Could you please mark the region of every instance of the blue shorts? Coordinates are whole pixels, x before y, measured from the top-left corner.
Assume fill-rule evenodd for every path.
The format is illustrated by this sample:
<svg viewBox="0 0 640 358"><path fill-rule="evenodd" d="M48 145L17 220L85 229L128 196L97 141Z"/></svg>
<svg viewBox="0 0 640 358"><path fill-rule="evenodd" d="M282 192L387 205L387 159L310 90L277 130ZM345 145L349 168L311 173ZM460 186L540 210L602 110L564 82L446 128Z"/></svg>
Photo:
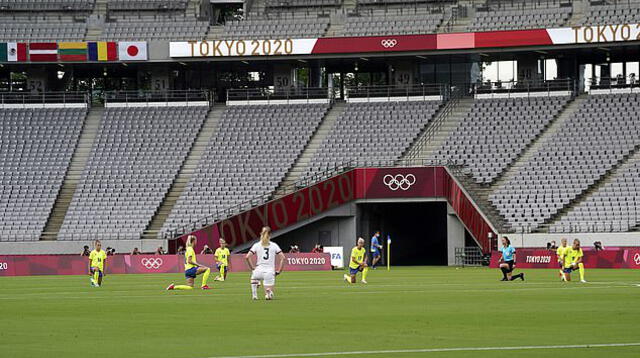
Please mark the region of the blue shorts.
<svg viewBox="0 0 640 358"><path fill-rule="evenodd" d="M97 269L97 270L99 273L99 274L100 279L103 275L102 270ZM92 269L90 270L92 274L96 271L94 268L90 268Z"/></svg>
<svg viewBox="0 0 640 358"><path fill-rule="evenodd" d="M355 275L359 272L362 270L359 268L355 268L355 269L350 267L349 270L350 275Z"/></svg>
<svg viewBox="0 0 640 358"><path fill-rule="evenodd" d="M372 257L374 258L376 257L380 257L380 252L378 251L373 251L372 253Z"/></svg>
<svg viewBox="0 0 640 358"><path fill-rule="evenodd" d="M193 267L185 271L185 277L188 278L196 278L197 274L197 271L198 267Z"/></svg>
<svg viewBox="0 0 640 358"><path fill-rule="evenodd" d="M569 274L574 270L574 269L570 267L568 268L564 268L563 271L564 273Z"/></svg>

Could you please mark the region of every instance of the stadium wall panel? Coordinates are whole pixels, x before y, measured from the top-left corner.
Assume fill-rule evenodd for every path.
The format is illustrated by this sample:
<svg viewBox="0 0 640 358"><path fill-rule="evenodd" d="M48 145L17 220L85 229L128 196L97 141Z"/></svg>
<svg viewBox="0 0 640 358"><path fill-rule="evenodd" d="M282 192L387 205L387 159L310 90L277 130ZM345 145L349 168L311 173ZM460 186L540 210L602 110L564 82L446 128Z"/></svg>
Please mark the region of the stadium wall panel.
<svg viewBox="0 0 640 358"><path fill-rule="evenodd" d="M613 248L602 251L596 251L590 248L583 248L584 254L584 263L586 268L619 268L640 269L640 248ZM555 252L544 249L528 249L525 248L516 250L516 266L519 268L546 268L551 269L558 268L558 260ZM501 252L493 252L492 254L490 267L497 268Z"/></svg>

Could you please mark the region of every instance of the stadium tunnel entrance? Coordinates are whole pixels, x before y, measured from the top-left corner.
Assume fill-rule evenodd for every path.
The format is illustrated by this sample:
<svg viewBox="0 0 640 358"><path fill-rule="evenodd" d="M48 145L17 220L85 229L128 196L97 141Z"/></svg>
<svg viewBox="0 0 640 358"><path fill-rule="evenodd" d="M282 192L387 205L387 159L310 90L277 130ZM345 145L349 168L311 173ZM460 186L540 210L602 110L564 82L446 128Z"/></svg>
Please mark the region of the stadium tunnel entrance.
<svg viewBox="0 0 640 358"><path fill-rule="evenodd" d="M329 214L284 233L278 234L275 240L286 253L296 246L302 252L310 252L316 244L343 247L346 264L350 250L355 244L358 237L365 238L367 250L369 250L373 234L378 230L382 233L380 241L384 248L380 265L386 264L387 246L387 238L391 237L391 264L395 266L424 265L455 265L455 247L477 247L478 245L462 224L449 204L443 200L437 199L425 201L386 201L351 203L335 209Z"/></svg>

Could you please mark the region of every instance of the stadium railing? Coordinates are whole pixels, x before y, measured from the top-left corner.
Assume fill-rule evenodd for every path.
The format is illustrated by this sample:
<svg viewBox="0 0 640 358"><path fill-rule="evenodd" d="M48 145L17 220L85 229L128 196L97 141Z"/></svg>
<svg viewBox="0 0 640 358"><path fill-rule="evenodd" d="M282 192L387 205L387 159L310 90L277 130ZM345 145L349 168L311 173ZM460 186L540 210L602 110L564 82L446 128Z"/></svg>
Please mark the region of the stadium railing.
<svg viewBox="0 0 640 358"><path fill-rule="evenodd" d="M600 77L596 77L585 80L586 86L591 90L607 91L616 93L633 92L640 92L640 79L635 75L622 76L612 77L614 78Z"/></svg>
<svg viewBox="0 0 640 358"><path fill-rule="evenodd" d="M407 99L412 98L420 98L425 99L429 97L438 96L447 97L449 87L443 84L415 84L417 85L403 86L363 86L347 87L346 92L347 98L389 98L406 97Z"/></svg>
<svg viewBox="0 0 640 358"><path fill-rule="evenodd" d="M175 229L162 233L158 238L167 239L174 239L180 236L202 228L256 207L276 198L290 194L301 189L318 183L322 181L356 168L426 166L446 166L450 168L452 164L451 162L426 158L426 159L388 160L389 159L377 160L356 160L343 163L337 165L324 171L304 177L293 183L280 188L277 192L261 195L253 198L240 204L232 206L203 217L189 224L177 227Z"/></svg>
<svg viewBox="0 0 640 358"><path fill-rule="evenodd" d="M68 104L89 103L90 98L88 92L54 92L0 92L0 104Z"/></svg>
<svg viewBox="0 0 640 358"><path fill-rule="evenodd" d="M105 104L112 103L161 103L184 102L188 103L199 102L207 102L212 105L214 98L213 94L211 92L204 90L176 90L172 91L108 91L104 93L104 100Z"/></svg>
<svg viewBox="0 0 640 358"><path fill-rule="evenodd" d="M333 101L333 93L327 87L309 88L292 88L285 89L259 88L231 89L227 90L227 103L234 102L244 102L259 101L262 103L269 103L277 101L277 103L288 103L293 100L297 102L313 102L313 100L327 99Z"/></svg>
<svg viewBox="0 0 640 358"><path fill-rule="evenodd" d="M480 95L495 94L509 97L512 95L522 97L524 93L528 96L534 93L546 92L549 94L553 92L567 92L574 93L576 90L576 82L572 79L555 79L557 80L535 81L531 80L519 81L502 81L492 82L490 81L473 84L473 92L475 96Z"/></svg>

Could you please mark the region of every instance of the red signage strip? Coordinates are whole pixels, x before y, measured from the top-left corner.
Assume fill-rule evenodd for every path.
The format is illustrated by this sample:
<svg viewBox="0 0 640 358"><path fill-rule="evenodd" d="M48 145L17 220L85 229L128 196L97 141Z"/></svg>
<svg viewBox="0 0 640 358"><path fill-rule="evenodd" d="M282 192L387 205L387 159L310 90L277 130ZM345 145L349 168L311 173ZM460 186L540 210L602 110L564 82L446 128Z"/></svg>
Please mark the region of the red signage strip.
<svg viewBox="0 0 640 358"><path fill-rule="evenodd" d="M619 249L609 249L602 251L589 250L583 249L584 253L584 263L586 268L621 268L640 269L640 248L621 248ZM523 248L521 249L516 249L516 267L521 268L547 268L549 269L558 268L558 262L556 253L545 249L539 249ZM492 253L490 268L497 268L497 263L501 255L498 251Z"/></svg>
<svg viewBox="0 0 640 358"><path fill-rule="evenodd" d="M331 209L358 199L429 198L437 197L446 199L452 206L465 226L479 242L486 253L490 250L488 232L495 234L488 223L444 167L415 167L413 168L360 168L352 170L262 205L191 233L198 237L198 251L205 245L214 248L218 246L218 240L222 234L232 247L257 239L262 226L269 226L275 231L285 228ZM184 242L187 235L178 238Z"/></svg>
<svg viewBox="0 0 640 358"><path fill-rule="evenodd" d="M423 35L402 35L382 36L360 37L322 38L318 39L311 53L314 54L339 53L381 52L390 52L428 50L436 50L438 43L436 34L425 34Z"/></svg>
<svg viewBox="0 0 640 358"><path fill-rule="evenodd" d="M58 275L82 275L88 273L88 258L75 255L9 255L0 257L0 276ZM180 273L184 272L184 257L177 255L116 255L108 257L106 272L112 274ZM330 254L326 253L321 254L307 253L290 254L286 253L285 271L298 271L331 270ZM248 271L243 254L231 255L230 272L244 272ZM202 264L215 267L213 255L198 255L197 260Z"/></svg>

